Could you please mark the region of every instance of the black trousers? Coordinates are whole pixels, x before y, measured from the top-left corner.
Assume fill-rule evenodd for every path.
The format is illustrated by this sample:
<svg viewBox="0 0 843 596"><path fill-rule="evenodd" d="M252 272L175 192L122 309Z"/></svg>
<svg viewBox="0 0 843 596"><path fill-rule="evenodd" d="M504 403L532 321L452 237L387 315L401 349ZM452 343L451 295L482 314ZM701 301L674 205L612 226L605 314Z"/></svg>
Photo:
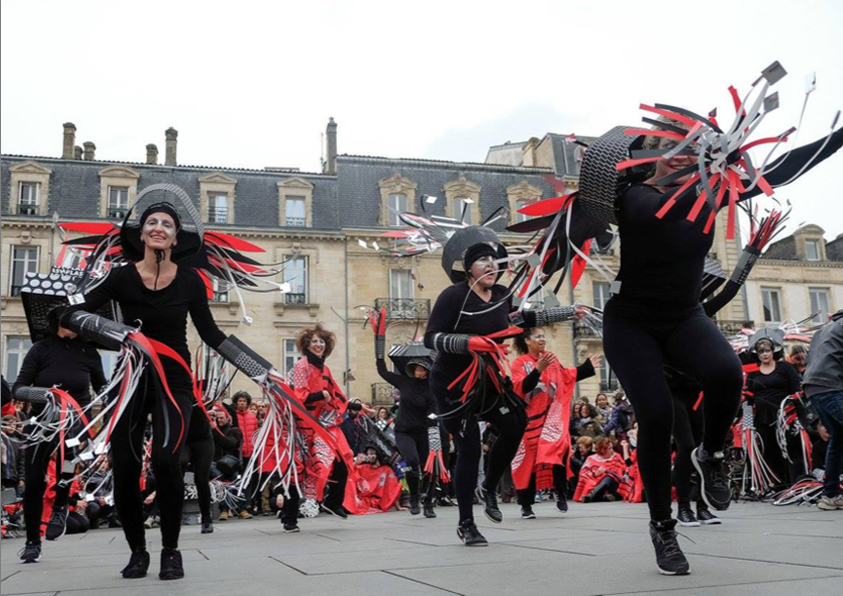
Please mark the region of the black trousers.
<svg viewBox="0 0 843 596"><path fill-rule="evenodd" d="M139 480L141 475L144 434L148 415L151 414L153 427L151 465L156 481L156 500L159 509L162 546L177 549L181 524L184 499L184 483L180 462L190 424L193 398L191 385L183 379L169 379L171 392L181 412L170 401L155 379L147 371L128 409L114 428L111 439L111 451L113 459L115 505L127 542L132 549L145 548L146 542L143 522L144 510ZM183 433L180 444L178 436Z"/></svg>
<svg viewBox="0 0 843 596"><path fill-rule="evenodd" d="M348 476L349 472L343 459L338 454L335 459L328 483L328 493L324 500L324 505L333 511L337 511L343 504Z"/></svg>
<svg viewBox="0 0 843 596"><path fill-rule="evenodd" d="M56 461L56 473L58 478L68 480L72 478L73 474L61 472L63 464L60 460L60 452L56 447L56 442L52 441L48 443L40 443L26 449L23 454L25 467L25 489L23 498L24 518L26 527L27 541L34 542L41 542L40 534L46 485L46 475L51 455ZM69 485L62 486L61 482L55 485L55 498L53 508L67 506L69 490ZM71 459L72 454L70 449L65 449L66 458Z"/></svg>
<svg viewBox="0 0 843 596"><path fill-rule="evenodd" d="M459 417L443 418L444 427L453 437L457 453L453 482L459 509L460 521L473 521L473 496L477 485L479 466L481 455L481 434L477 420L472 419L464 422ZM495 491L501 478L510 465L516 453L527 424L526 415L523 409L495 407L484 414L482 419L492 424L498 434L489 454L489 462L483 489ZM453 410L457 404L438 393L436 396L440 413Z"/></svg>
<svg viewBox="0 0 843 596"><path fill-rule="evenodd" d="M214 438L210 435L195 442L188 442L182 451L181 462L182 474L187 471L189 465L192 466L201 515L203 523L211 521L210 490L210 472L214 454ZM200 412L195 412L193 416L205 416Z"/></svg>
<svg viewBox="0 0 843 596"><path fill-rule="evenodd" d="M566 467L562 464L552 465L552 471L554 487L557 495L557 500L563 501L567 500L567 493L568 487ZM531 475L529 486L525 489L517 490L517 503L523 507L526 506L531 506L535 503L535 499L537 491L536 484L536 472Z"/></svg>
<svg viewBox="0 0 843 596"><path fill-rule="evenodd" d="M638 461L652 520L663 520L671 518L671 461L670 444L673 425L673 399L663 371L663 364L669 363L700 382L706 396L704 448L710 453L722 450L739 404L743 379L740 363L729 343L699 305L682 310L673 311L628 303L613 296L604 309L604 351L609 364L629 397L639 424Z"/></svg>
<svg viewBox="0 0 843 596"><path fill-rule="evenodd" d="M685 387L673 389L674 416L674 428L673 433L676 452L673 471L677 497L678 506L689 506L692 498L692 486L691 479L694 469L691 459L691 452L703 441L704 431L704 401L695 412L693 408L699 397L699 387ZM705 506L698 494L697 498L699 506Z"/></svg>
<svg viewBox="0 0 843 596"><path fill-rule="evenodd" d="M84 533L88 531L90 527L90 523L87 517L75 511L69 513L68 516L66 526L66 535Z"/></svg>
<svg viewBox="0 0 843 596"><path fill-rule="evenodd" d="M421 430L407 431L396 431L395 438L397 446L408 468L406 476L411 498L419 499L421 487L422 467L428 456L429 449L427 428Z"/></svg>

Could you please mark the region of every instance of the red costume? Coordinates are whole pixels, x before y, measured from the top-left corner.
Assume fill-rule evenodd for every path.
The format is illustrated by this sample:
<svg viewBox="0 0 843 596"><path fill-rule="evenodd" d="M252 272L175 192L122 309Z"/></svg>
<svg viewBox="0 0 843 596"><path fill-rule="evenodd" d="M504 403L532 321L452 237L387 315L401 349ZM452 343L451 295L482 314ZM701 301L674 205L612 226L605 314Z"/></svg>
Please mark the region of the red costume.
<svg viewBox="0 0 843 596"><path fill-rule="evenodd" d="M346 483L343 507L350 511L356 510L356 489L358 477L353 460L353 454L340 427L345 412L348 407L348 400L332 376L329 368L323 364L321 370L305 356L300 358L295 365L292 377L297 396L304 401L307 408L312 414L332 436L336 443L336 449L332 449L327 443L304 428L303 433L306 439L311 460L303 487L304 498L320 501L324 500L324 494L336 457L341 457L348 470L348 482ZM330 396L328 402L321 399L323 391L327 391Z"/></svg>
<svg viewBox="0 0 843 596"><path fill-rule="evenodd" d="M514 485L519 491L529 487L531 476L544 466L565 465L569 479L572 474L570 465L571 449L570 424L571 400L575 383L579 380L577 368L564 368L556 361L545 369L541 374L539 382L532 391L524 391L524 381L536 368L537 358L525 353L511 364L512 378L515 391L526 403L528 422L526 430L511 465ZM539 490L552 487L552 476L548 474L537 474L537 486Z"/></svg>
<svg viewBox="0 0 843 596"><path fill-rule="evenodd" d="M579 480L574 497L575 501L582 502L584 496L592 492L602 480L608 476L614 479L618 484L618 494L624 499L628 497L630 488L624 478L627 467L622 457L613 451L610 456L604 458L597 454L592 455L587 458L580 472Z"/></svg>
<svg viewBox="0 0 843 596"><path fill-rule="evenodd" d="M357 475L357 499L354 508L347 508L351 513L361 515L385 512L390 510L398 501L401 495L402 488L393 470L385 465L374 466L366 463L355 466Z"/></svg>

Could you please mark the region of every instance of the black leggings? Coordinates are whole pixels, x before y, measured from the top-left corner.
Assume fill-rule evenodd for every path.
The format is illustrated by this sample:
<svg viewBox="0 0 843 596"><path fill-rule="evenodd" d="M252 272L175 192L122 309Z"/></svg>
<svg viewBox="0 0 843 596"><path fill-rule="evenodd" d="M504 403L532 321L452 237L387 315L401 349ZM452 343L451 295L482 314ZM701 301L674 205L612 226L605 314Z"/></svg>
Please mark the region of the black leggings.
<svg viewBox="0 0 843 596"><path fill-rule="evenodd" d="M428 456L428 434L426 428L422 430L406 431L396 431L395 440L399 451L407 466L406 477L411 498L418 499L420 494L420 482L422 474L422 467Z"/></svg>
<svg viewBox="0 0 843 596"><path fill-rule="evenodd" d="M148 413L152 413L152 441L151 466L156 480L156 500L160 514L160 523L163 547L177 548L181 524L184 499L184 484L180 461L192 415L192 388L186 383L177 384L168 376L172 394L179 406L184 422L182 443L177 445L182 426L182 418L165 393L155 387L156 383L147 371L129 407L114 429L111 438L111 451L113 459L115 505L127 541L132 550L145 548L144 509L139 480L141 476L144 435Z"/></svg>
<svg viewBox="0 0 843 596"><path fill-rule="evenodd" d="M565 465L560 464L552 465L552 471L554 487L557 495L556 497L558 501L567 501L567 486L568 486L566 469ZM531 476L529 486L525 489L517 490L517 503L523 507L526 506L532 506L535 502L535 498L537 493L536 476L535 471Z"/></svg>
<svg viewBox="0 0 843 596"><path fill-rule="evenodd" d="M481 457L481 435L477 419L466 420L465 426L459 417L443 418L444 427L453 437L456 448L457 456L453 480L459 509L460 521L473 521L473 497L477 484L479 465ZM488 468L483 489L494 491L506 470L509 468L516 453L527 424L526 415L523 409L508 408L502 413L500 407L495 407L484 414L482 419L493 424L498 436L489 453ZM457 404L440 395L436 395L440 413L453 410Z"/></svg>
<svg viewBox="0 0 843 596"><path fill-rule="evenodd" d="M62 479L68 480L73 477L73 473L61 473L62 463L58 461L60 454L55 441L45 443L39 443L26 449L22 455L25 459L25 489L23 499L24 517L28 542L40 542L41 538L40 533L41 529L44 500L46 489L46 475L51 456L55 450L56 470ZM69 485L62 486L59 482L55 484L55 498L53 508L67 506L69 490ZM67 448L65 452L67 459L72 459L72 452Z"/></svg>
<svg viewBox="0 0 843 596"><path fill-rule="evenodd" d="M66 525L66 535L74 534L85 533L89 530L90 524L88 518L77 512L69 512Z"/></svg>
<svg viewBox="0 0 843 596"><path fill-rule="evenodd" d="M181 462L182 473L186 472L189 464L192 465L199 506L203 523L211 521L210 492L210 471L214 453L214 438L210 435L205 438L195 442L188 442L182 451ZM195 412L194 416L205 416L200 412Z"/></svg>
<svg viewBox="0 0 843 596"><path fill-rule="evenodd" d="M324 500L324 505L333 511L338 511L343 504L345 495L345 490L349 473L346 465L343 459L337 455L334 461L328 484L328 493Z"/></svg>
<svg viewBox="0 0 843 596"><path fill-rule="evenodd" d="M629 397L639 424L638 445L639 466L647 497L652 520L665 520L671 518L671 475L670 444L673 425L673 399L662 367L667 362L700 382L706 397L704 449L710 453L721 451L738 408L743 380L740 363L729 343L699 305L677 312L631 304L614 297L607 303L604 313L604 351L609 364Z"/></svg>
<svg viewBox="0 0 843 596"><path fill-rule="evenodd" d="M686 507L690 505L692 488L691 479L694 469L691 459L691 452L702 442L704 434L704 422L703 403L695 412L693 408L699 397L699 386L678 388L673 390L674 418L673 435L676 448L676 456L674 462L674 482L677 494L677 505ZM698 495L698 505L704 507L703 501Z"/></svg>

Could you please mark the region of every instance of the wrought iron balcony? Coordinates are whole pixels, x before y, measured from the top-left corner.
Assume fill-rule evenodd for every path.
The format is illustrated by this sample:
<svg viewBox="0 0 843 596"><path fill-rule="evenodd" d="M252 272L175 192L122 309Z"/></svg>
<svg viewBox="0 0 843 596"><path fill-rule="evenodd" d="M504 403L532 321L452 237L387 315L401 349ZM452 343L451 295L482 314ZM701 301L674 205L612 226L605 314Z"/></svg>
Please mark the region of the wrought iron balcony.
<svg viewBox="0 0 843 596"><path fill-rule="evenodd" d="M284 294L286 304L307 304L306 295L305 293L288 293L290 292Z"/></svg>
<svg viewBox="0 0 843 596"><path fill-rule="evenodd" d="M208 219L209 223L228 223L228 207L210 207L208 213Z"/></svg>
<svg viewBox="0 0 843 596"><path fill-rule="evenodd" d="M377 298L375 302L376 308L386 308L388 318L394 320L410 320L425 319L429 317L430 311L430 300L426 299L386 298Z"/></svg>
<svg viewBox="0 0 843 596"><path fill-rule="evenodd" d="M599 334L591 327L581 321L575 321L573 328L573 334L574 338L600 338Z"/></svg>
<svg viewBox="0 0 843 596"><path fill-rule="evenodd" d="M286 216L286 227L305 227L305 217L300 217Z"/></svg>
<svg viewBox="0 0 843 596"><path fill-rule="evenodd" d="M716 325L726 337L740 334L743 329L754 329L754 321L726 320L715 320Z"/></svg>
<svg viewBox="0 0 843 596"><path fill-rule="evenodd" d="M37 204L26 203L22 203L18 205L18 213L21 215L28 215L32 216L37 215L38 208Z"/></svg>
<svg viewBox="0 0 843 596"><path fill-rule="evenodd" d="M389 407L393 406L395 402L394 398L394 394L396 390L393 386L388 383L374 383L371 385L372 395L372 406L384 406Z"/></svg>
<svg viewBox="0 0 843 596"><path fill-rule="evenodd" d="M126 215L128 209L125 207L109 207L108 214L109 219L118 219L122 220Z"/></svg>

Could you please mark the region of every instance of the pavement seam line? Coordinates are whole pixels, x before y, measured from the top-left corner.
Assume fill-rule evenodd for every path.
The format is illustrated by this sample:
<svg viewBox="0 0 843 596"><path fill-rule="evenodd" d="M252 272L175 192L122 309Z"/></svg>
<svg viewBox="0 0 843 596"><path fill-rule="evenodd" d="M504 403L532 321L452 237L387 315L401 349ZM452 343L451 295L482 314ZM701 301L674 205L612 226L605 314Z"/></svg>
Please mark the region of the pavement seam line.
<svg viewBox="0 0 843 596"><path fill-rule="evenodd" d="M690 588L680 588L674 587L662 589L650 589L638 591L629 591L621 592L603 593L596 596L625 596L631 594L645 594L657 592L673 592L679 590L700 590L712 588L726 588L734 586L745 586L797 582L812 580L835 579L842 577L839 575L833 575L831 576L826 576L807 578L782 579L778 580L744 582L740 583L697 586Z"/></svg>
<svg viewBox="0 0 843 596"><path fill-rule="evenodd" d="M732 560L763 563L788 566L809 568L843 572L843 567L836 567L798 563L779 561L774 561L762 559L755 559L731 556L702 553L697 553L690 551L687 552L695 556L699 556Z"/></svg>
<svg viewBox="0 0 843 596"><path fill-rule="evenodd" d="M309 574L304 571L282 561L270 555L268 558L275 561L284 566L304 576L309 576Z"/></svg>
<svg viewBox="0 0 843 596"><path fill-rule="evenodd" d="M458 596L465 596L464 594L450 590L412 578L401 575L392 571L385 570L381 570L382 573L389 575L408 581L422 585L441 591L445 593L454 594Z"/></svg>

